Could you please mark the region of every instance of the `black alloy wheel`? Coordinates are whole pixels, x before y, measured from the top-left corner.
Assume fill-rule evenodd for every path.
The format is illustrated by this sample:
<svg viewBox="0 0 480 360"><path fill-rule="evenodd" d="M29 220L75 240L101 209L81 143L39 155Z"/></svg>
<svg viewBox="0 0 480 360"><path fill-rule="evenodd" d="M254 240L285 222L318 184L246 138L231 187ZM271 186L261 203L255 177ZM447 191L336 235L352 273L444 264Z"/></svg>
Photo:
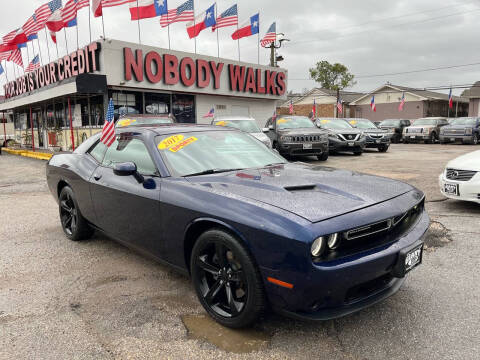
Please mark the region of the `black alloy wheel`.
<svg viewBox="0 0 480 360"><path fill-rule="evenodd" d="M356 156L361 156L363 154L363 150L358 150L360 151L355 151L352 153Z"/></svg>
<svg viewBox="0 0 480 360"><path fill-rule="evenodd" d="M74 241L83 240L91 237L94 231L88 224L81 214L72 189L67 186L62 189L59 198L59 211L62 228L67 238Z"/></svg>
<svg viewBox="0 0 480 360"><path fill-rule="evenodd" d="M250 325L259 318L265 307L265 296L260 274L250 255L242 245L231 235L221 230L209 230L200 236L196 242L192 251L191 262L191 271L193 284L200 302L205 309L216 321L225 326L235 328L245 327Z"/></svg>
<svg viewBox="0 0 480 360"><path fill-rule="evenodd" d="M382 152L383 153L388 151L389 147L388 145L382 145L378 147L379 152Z"/></svg>
<svg viewBox="0 0 480 360"><path fill-rule="evenodd" d="M323 153L321 154L323 155L318 155L317 158L319 161L327 161L329 157L329 152L327 151Z"/></svg>

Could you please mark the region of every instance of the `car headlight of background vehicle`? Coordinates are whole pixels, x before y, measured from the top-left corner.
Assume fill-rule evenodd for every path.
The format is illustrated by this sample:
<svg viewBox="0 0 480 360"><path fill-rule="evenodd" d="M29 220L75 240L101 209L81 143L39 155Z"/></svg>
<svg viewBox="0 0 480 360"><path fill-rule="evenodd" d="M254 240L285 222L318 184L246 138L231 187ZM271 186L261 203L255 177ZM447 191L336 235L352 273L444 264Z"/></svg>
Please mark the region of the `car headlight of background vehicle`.
<svg viewBox="0 0 480 360"><path fill-rule="evenodd" d="M314 257L319 257L323 255L326 249L333 250L337 249L340 243L341 237L339 233L335 233L327 236L321 236L314 240L311 247L311 255Z"/></svg>
<svg viewBox="0 0 480 360"><path fill-rule="evenodd" d="M293 140L291 136L281 136L281 140L285 142L291 142Z"/></svg>
<svg viewBox="0 0 480 360"><path fill-rule="evenodd" d="M340 139L339 136L333 133L329 133L328 136L329 138L336 139Z"/></svg>
<svg viewBox="0 0 480 360"><path fill-rule="evenodd" d="M472 135L473 131L472 128L466 128L465 131L465 135Z"/></svg>

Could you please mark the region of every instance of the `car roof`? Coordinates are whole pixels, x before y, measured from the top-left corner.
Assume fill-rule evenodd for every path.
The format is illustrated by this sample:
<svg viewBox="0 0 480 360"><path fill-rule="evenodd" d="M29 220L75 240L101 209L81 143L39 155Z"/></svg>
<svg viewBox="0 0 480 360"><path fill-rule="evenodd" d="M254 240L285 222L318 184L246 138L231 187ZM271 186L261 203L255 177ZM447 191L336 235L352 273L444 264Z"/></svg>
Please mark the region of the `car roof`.
<svg viewBox="0 0 480 360"><path fill-rule="evenodd" d="M133 131L132 127L128 127L117 129L123 132L130 132L134 131L139 132L153 132L157 135L165 135L175 133L195 132L212 131L236 131L232 128L227 128L216 126L210 125L188 124L180 124L176 123L174 124L169 124L147 125L137 125Z"/></svg>
<svg viewBox="0 0 480 360"><path fill-rule="evenodd" d="M228 116L219 116L215 117L213 121L229 121L242 120L255 121L255 119L251 117L245 116L238 116L230 115Z"/></svg>
<svg viewBox="0 0 480 360"><path fill-rule="evenodd" d="M430 120L447 120L447 118L445 117L422 117L424 118L419 118L416 120L425 120L423 119Z"/></svg>

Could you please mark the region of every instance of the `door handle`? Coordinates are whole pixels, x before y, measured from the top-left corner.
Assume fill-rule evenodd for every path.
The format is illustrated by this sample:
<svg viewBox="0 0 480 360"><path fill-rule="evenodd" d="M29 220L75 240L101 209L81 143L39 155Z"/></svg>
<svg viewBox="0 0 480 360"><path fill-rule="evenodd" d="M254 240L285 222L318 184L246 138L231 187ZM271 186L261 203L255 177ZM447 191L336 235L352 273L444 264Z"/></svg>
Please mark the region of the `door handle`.
<svg viewBox="0 0 480 360"><path fill-rule="evenodd" d="M96 181L99 181L102 177L102 175L96 174L93 176Z"/></svg>

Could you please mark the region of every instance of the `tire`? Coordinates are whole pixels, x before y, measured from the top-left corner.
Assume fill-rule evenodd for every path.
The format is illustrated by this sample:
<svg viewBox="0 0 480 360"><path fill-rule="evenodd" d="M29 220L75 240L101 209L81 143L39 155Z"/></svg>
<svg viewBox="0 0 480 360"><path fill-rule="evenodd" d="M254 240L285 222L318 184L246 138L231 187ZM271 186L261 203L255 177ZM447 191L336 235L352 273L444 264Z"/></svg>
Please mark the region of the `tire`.
<svg viewBox="0 0 480 360"><path fill-rule="evenodd" d="M363 154L363 150L361 150L353 152L354 155L357 156L361 156Z"/></svg>
<svg viewBox="0 0 480 360"><path fill-rule="evenodd" d="M402 137L397 134L395 134L392 138L392 143L396 144L400 143L401 138Z"/></svg>
<svg viewBox="0 0 480 360"><path fill-rule="evenodd" d="M403 141L404 144L409 144L409 140L406 139L406 137Z"/></svg>
<svg viewBox="0 0 480 360"><path fill-rule="evenodd" d="M480 141L479 135L478 134L474 134L472 140L472 144L474 145L478 145Z"/></svg>
<svg viewBox="0 0 480 360"><path fill-rule="evenodd" d="M87 221L83 217L80 211L72 189L68 186L65 186L61 191L59 198L59 212L62 228L67 238L73 241L85 240L91 238L95 230L89 226Z"/></svg>
<svg viewBox="0 0 480 360"><path fill-rule="evenodd" d="M325 152L323 153L322 154L322 155L317 156L317 159L320 161L327 161L329 157L329 152Z"/></svg>
<svg viewBox="0 0 480 360"><path fill-rule="evenodd" d="M379 152L384 153L388 151L389 147L388 145L383 145L378 148Z"/></svg>
<svg viewBox="0 0 480 360"><path fill-rule="evenodd" d="M192 251L190 265L192 280L199 301L210 316L221 325L232 328L240 328L249 326L259 319L266 307L266 298L261 275L252 257L244 247L237 239L225 231L217 229L212 229L202 234L195 243Z"/></svg>
<svg viewBox="0 0 480 360"><path fill-rule="evenodd" d="M426 142L424 143L433 144L434 144L436 139L436 136L434 132L431 133L433 134L431 134L429 139L424 141Z"/></svg>

